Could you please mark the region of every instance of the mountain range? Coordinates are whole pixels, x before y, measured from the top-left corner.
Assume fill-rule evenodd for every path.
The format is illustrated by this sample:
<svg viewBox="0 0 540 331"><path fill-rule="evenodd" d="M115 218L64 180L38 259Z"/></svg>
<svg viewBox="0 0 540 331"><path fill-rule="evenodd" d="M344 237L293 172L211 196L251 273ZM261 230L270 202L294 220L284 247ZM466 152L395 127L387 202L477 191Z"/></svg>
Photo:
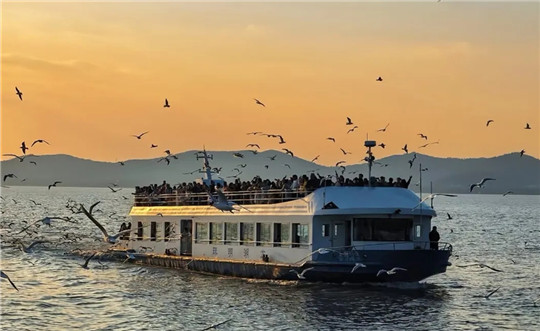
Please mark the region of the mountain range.
<svg viewBox="0 0 540 331"><path fill-rule="evenodd" d="M168 158L169 164L163 158L126 160L122 163L94 161L63 154L52 155L28 156L21 162L18 158L1 161L2 186L47 186L56 181L62 181L58 186L85 187L106 187L114 184L126 188L161 183L165 180L172 185L183 182L193 181L204 176L199 171L202 167L202 160L196 158L196 150L180 153ZM406 179L413 175L410 188L415 191L419 191L419 179L422 172L423 192L429 192L431 184L434 192L459 193L469 193L470 185L488 177L497 179L487 182L482 189L475 188L473 193L501 194L508 191L518 194L540 194L540 160L527 155L516 153L487 158L439 158L417 153L400 154L375 160L372 170L372 176L398 177ZM356 177L360 173L368 177L368 163L352 164L343 163L344 168L336 166L324 166L274 150L269 150L255 154L250 150L243 151L219 151L207 152L212 155L211 166L221 170L213 176L222 178L226 181L234 181L237 176L242 180L250 180L256 176L271 179L314 172L323 176L339 174L351 178ZM416 157L411 167L409 162L415 155ZM15 177L4 177L12 173Z"/></svg>

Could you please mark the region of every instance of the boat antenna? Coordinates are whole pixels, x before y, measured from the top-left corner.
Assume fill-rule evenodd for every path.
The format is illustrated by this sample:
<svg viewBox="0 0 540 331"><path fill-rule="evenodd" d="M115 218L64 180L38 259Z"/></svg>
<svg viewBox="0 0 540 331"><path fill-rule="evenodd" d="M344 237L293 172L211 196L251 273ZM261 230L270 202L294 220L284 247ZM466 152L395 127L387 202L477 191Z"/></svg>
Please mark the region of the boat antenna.
<svg viewBox="0 0 540 331"><path fill-rule="evenodd" d="M419 164L419 192L420 198L422 201L422 166L420 162Z"/></svg>
<svg viewBox="0 0 540 331"><path fill-rule="evenodd" d="M368 164L368 186L371 187L371 181L372 183L371 175L372 165L375 158L372 153L371 148L376 146L376 141L372 140L366 140L364 144L365 147L368 147L368 151L366 153L369 155L364 158L364 160L369 163Z"/></svg>
<svg viewBox="0 0 540 331"><path fill-rule="evenodd" d="M200 158L204 159L202 172L201 170L200 173L206 173L206 175L208 182L209 186L212 181L212 170L210 164L208 160L211 159L213 160L213 155L207 153L204 147L203 146L203 151L196 152L196 156L197 160L202 159Z"/></svg>

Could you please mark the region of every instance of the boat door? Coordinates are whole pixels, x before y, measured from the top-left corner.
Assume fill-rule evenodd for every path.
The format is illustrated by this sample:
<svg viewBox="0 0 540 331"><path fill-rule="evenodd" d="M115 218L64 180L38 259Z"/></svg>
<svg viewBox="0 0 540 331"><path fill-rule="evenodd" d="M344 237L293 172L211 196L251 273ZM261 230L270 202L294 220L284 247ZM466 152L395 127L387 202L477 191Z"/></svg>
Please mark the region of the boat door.
<svg viewBox="0 0 540 331"><path fill-rule="evenodd" d="M181 222L181 231L180 250L180 254L182 255L186 255L191 256L192 252L192 220L190 219L182 219Z"/></svg>
<svg viewBox="0 0 540 331"><path fill-rule="evenodd" d="M343 247L351 245L351 220L340 220L338 221L332 221L332 247Z"/></svg>

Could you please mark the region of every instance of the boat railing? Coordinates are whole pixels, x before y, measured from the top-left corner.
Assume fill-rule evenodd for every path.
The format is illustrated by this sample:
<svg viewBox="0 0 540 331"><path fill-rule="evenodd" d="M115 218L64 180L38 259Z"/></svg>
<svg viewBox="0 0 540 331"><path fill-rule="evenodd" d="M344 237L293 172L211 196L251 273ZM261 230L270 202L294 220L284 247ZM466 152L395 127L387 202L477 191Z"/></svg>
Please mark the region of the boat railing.
<svg viewBox="0 0 540 331"><path fill-rule="evenodd" d="M410 250L411 244L414 250L431 250L431 244L433 243L428 241L424 242L412 242L408 241L406 242L390 242L372 243L360 245L346 246L340 247L320 248L314 251L311 255L313 256L312 260L317 261L335 261L337 260L341 262L355 262L362 261L366 253L370 251L379 250L377 249L391 251ZM452 246L450 243L442 242L438 242L438 250L443 251L452 251Z"/></svg>
<svg viewBox="0 0 540 331"><path fill-rule="evenodd" d="M269 189L270 190L246 191L225 191L223 192L228 201L234 202L241 205L266 204L270 204L284 202L294 200L305 197L313 191L291 190ZM192 206L210 205L210 200L208 194L204 193L177 192L179 193L161 194L152 194L136 193L134 199L135 206Z"/></svg>

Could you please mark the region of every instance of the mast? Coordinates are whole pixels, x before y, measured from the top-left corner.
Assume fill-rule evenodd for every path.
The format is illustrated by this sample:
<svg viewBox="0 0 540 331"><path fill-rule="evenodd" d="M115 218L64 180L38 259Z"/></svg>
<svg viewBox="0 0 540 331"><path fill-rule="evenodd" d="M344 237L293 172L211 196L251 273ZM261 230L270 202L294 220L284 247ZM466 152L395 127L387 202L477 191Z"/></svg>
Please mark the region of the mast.
<svg viewBox="0 0 540 331"><path fill-rule="evenodd" d="M203 147L203 151L196 152L196 156L197 160L202 159L200 158L204 159L203 166L202 170L199 170L200 173L205 173L208 181L207 185L210 185L212 181L212 171L211 167L209 163L209 159L213 159L213 155L207 153L205 149Z"/></svg>
<svg viewBox="0 0 540 331"><path fill-rule="evenodd" d="M363 159L368 162L368 186L371 187L371 174L372 166L373 162L375 159L371 150L371 147L375 147L376 145L376 141L372 140L366 140L364 144L365 147L369 147L367 152L368 156Z"/></svg>

